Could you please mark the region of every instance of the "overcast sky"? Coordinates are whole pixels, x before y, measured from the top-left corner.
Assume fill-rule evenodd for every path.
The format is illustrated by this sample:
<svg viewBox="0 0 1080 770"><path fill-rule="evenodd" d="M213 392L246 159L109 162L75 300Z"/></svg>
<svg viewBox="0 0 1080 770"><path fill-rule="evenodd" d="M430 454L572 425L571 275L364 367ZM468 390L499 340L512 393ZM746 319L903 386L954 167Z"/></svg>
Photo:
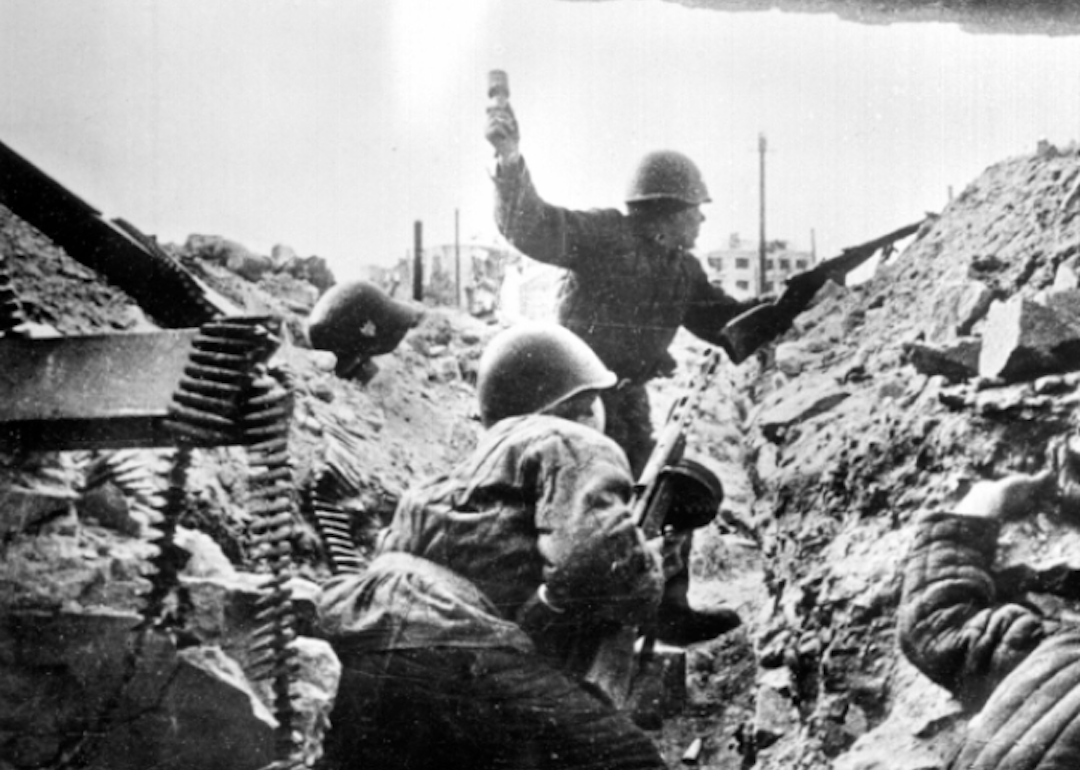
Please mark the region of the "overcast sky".
<svg viewBox="0 0 1080 770"><path fill-rule="evenodd" d="M767 235L809 249L812 230L822 257L938 211L991 164L1033 151L1040 137L1065 146L1080 135L1080 39L971 34L949 25L864 26L823 15L721 13L652 0L575 2L548 0L0 0L0 139L111 217L121 217L166 241L181 242L191 233L220 234L265 253L277 242L327 258L339 279L366 276L365 264L392 264L412 246L414 220L424 221L426 245L454 241L454 209L460 210L461 239L492 241L490 148L482 137L488 69L506 69L522 131L522 147L541 193L551 202L574 207L621 206L627 178L642 153L664 147L682 150L700 163L712 195L698 251L722 247L732 231L756 239L759 207L758 133L766 135Z"/></svg>

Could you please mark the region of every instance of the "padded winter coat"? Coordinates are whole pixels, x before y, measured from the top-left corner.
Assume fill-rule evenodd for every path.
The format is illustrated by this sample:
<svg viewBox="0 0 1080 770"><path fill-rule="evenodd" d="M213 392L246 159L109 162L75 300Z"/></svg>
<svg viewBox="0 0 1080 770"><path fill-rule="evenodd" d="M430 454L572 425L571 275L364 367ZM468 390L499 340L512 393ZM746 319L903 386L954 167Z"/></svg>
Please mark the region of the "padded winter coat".
<svg viewBox="0 0 1080 770"><path fill-rule="evenodd" d="M982 708L969 725L965 742L951 766L955 770L1056 770L1080 768L1080 629L1045 619L1022 605L996 602L992 568L1000 524L984 518L938 513L920 520L913 546L905 564L900 627L900 643L907 658L932 680L948 689L970 709Z"/></svg>
<svg viewBox="0 0 1080 770"><path fill-rule="evenodd" d="M700 262L689 252L660 245L641 230L632 218L615 209L574 211L550 205L537 195L524 159L515 166L498 168L496 175L496 221L503 235L529 258L566 269L559 293L558 321L584 339L618 377L640 384L675 368L667 351L681 325L710 344L724 345L719 332L729 320L760 303L756 300L740 302L710 283Z"/></svg>
<svg viewBox="0 0 1080 770"><path fill-rule="evenodd" d="M532 652L534 644L544 648L557 642L527 636L518 625L522 611L541 586L590 540L599 546L592 551L596 565L576 564L575 574L588 581L570 585L560 581L565 599L587 604L589 620L631 628L655 611L662 588L662 569L635 524L629 506L632 482L624 453L611 440L591 428L555 416L531 415L505 419L491 426L472 455L446 474L412 488L402 499L379 544L376 559L363 574L338 576L328 582L320 599L320 619L324 633L338 644L359 652L413 649L437 646L475 648L494 647Z"/></svg>

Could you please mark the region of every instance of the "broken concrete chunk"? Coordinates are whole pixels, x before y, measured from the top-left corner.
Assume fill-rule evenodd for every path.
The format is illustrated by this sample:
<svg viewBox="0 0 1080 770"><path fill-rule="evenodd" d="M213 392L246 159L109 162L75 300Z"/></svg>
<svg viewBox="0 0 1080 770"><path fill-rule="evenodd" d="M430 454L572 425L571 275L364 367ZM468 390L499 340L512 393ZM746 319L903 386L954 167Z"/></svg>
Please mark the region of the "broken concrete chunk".
<svg viewBox="0 0 1080 770"><path fill-rule="evenodd" d="M969 275L977 279L982 275L1003 271L1009 264L993 254L987 254L985 255L977 255L972 258L969 265Z"/></svg>
<svg viewBox="0 0 1080 770"><path fill-rule="evenodd" d="M455 381L461 378L461 373L457 358L452 355L446 355L433 359L430 363L428 375L429 379L437 382L446 383Z"/></svg>
<svg viewBox="0 0 1080 770"><path fill-rule="evenodd" d="M296 653L293 663L297 671L292 689L294 696L293 705L297 713L293 729L301 735L300 752L308 767L321 757L323 740L330 725L330 716L338 690L342 669L341 664L327 641L304 637L299 637L290 644Z"/></svg>
<svg viewBox="0 0 1080 770"><path fill-rule="evenodd" d="M967 338L947 346L936 346L920 343L906 343L903 348L908 362L912 364L918 372L928 376L940 375L952 382L962 381L977 375L982 342L974 338Z"/></svg>
<svg viewBox="0 0 1080 770"><path fill-rule="evenodd" d="M786 375L793 377L798 375L814 362L818 358L808 351L806 346L800 342L782 342L775 347L775 366Z"/></svg>
<svg viewBox="0 0 1080 770"><path fill-rule="evenodd" d="M1052 310L1022 297L1015 297L1005 302L995 302L989 312L983 334L983 343L979 361L979 374L985 377L995 377L1014 382L1057 371L1064 371L1076 367L1068 365L1062 352L1071 345L1080 344L1080 332Z"/></svg>
<svg viewBox="0 0 1080 770"><path fill-rule="evenodd" d="M224 262L226 268L249 281L256 282L265 274L273 270L274 264L269 257L238 249L230 252Z"/></svg>
<svg viewBox="0 0 1080 770"><path fill-rule="evenodd" d="M182 575L186 577L231 579L236 578L237 572L223 551L220 545L204 532L178 526L175 535L175 543L191 555L183 569Z"/></svg>
<svg viewBox="0 0 1080 770"><path fill-rule="evenodd" d="M1049 375L1039 378L1034 382L1033 387L1034 392L1041 395L1066 393L1075 390L1080 382L1080 374L1075 373L1064 375Z"/></svg>
<svg viewBox="0 0 1080 770"><path fill-rule="evenodd" d="M1052 291L1047 294L1045 305L1059 316L1063 321L1076 329L1080 331L1080 289L1075 289Z"/></svg>
<svg viewBox="0 0 1080 770"><path fill-rule="evenodd" d="M118 770L154 768L161 770L185 770L198 767L227 767L239 770L256 770L277 759L274 740L277 721L255 693L237 664L219 649L211 647L194 647L178 653L180 663L157 708L117 726L107 734L95 759L97 766Z"/></svg>
<svg viewBox="0 0 1080 770"><path fill-rule="evenodd" d="M980 282L969 282L957 297L955 334L959 336L970 334L972 327L980 320L985 317L993 301L993 294L989 287Z"/></svg>
<svg viewBox="0 0 1080 770"><path fill-rule="evenodd" d="M274 265L270 257L255 254L240 243L216 236L193 235L186 240L185 250L200 258L220 263L232 271L251 281L256 281L266 272L273 269Z"/></svg>
<svg viewBox="0 0 1080 770"><path fill-rule="evenodd" d="M792 699L792 685L790 672L787 668L767 669L759 679L756 697L754 721L754 734L758 748L764 748L774 743L786 734L798 729L799 722L797 712Z"/></svg>
<svg viewBox="0 0 1080 770"><path fill-rule="evenodd" d="M73 504L74 496L69 493L23 488L10 487L0 490L0 538L12 538L27 527L33 528L67 513Z"/></svg>
<svg viewBox="0 0 1080 770"><path fill-rule="evenodd" d="M770 398L758 413L754 421L766 437L776 437L785 428L793 424L803 422L830 410L850 396L850 392L838 385L830 378L823 378L814 382L810 382L793 394L786 389Z"/></svg>
<svg viewBox="0 0 1080 770"><path fill-rule="evenodd" d="M1078 274L1078 266L1080 266L1080 259L1073 257L1058 265L1056 270L1054 282L1051 289L1052 292L1064 291L1080 289L1080 274Z"/></svg>
<svg viewBox="0 0 1080 770"><path fill-rule="evenodd" d="M276 271L285 271L298 261L298 256L292 247L284 244L277 244L272 247L270 258Z"/></svg>
<svg viewBox="0 0 1080 770"><path fill-rule="evenodd" d="M985 284L979 281L969 280L946 285L939 290L932 313L933 325L930 332L930 338L934 340L949 340L957 336L969 335L974 325L985 316L993 300L992 292Z"/></svg>

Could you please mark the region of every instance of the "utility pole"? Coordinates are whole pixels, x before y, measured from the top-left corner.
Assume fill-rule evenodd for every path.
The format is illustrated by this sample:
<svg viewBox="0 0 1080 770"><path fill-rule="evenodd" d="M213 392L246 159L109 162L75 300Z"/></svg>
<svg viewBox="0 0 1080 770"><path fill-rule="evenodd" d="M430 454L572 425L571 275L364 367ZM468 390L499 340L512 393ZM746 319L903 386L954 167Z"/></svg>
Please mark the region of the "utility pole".
<svg viewBox="0 0 1080 770"><path fill-rule="evenodd" d="M460 308L462 304L461 281L461 270L460 237L459 210L455 209L455 305Z"/></svg>
<svg viewBox="0 0 1080 770"><path fill-rule="evenodd" d="M760 132L758 145L759 153L760 184L759 245L759 279L758 296L766 295L767 276L766 271L766 231L765 216L766 212L765 183L765 157L767 146L765 135Z"/></svg>
<svg viewBox="0 0 1080 770"><path fill-rule="evenodd" d="M423 298L423 266L422 243L422 223L419 219L414 222L414 257L413 280L413 301L422 302Z"/></svg>

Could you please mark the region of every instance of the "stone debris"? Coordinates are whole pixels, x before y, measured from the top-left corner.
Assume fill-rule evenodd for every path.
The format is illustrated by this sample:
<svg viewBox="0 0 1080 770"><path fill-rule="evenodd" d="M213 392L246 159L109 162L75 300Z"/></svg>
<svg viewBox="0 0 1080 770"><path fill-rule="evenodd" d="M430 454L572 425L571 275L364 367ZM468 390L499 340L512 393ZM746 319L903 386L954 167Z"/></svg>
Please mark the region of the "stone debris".
<svg viewBox="0 0 1080 770"><path fill-rule="evenodd" d="M800 722L797 710L793 702L794 689L790 671L786 668L766 669L760 676L756 692L756 705L754 717L754 735L756 745L760 748L766 748L775 743L783 737L797 732Z"/></svg>
<svg viewBox="0 0 1080 770"><path fill-rule="evenodd" d="M928 376L940 375L951 381L963 381L977 376L982 344L982 340L975 338L965 338L947 346L937 346L921 343L906 343L903 348L908 360L919 372Z"/></svg>
<svg viewBox="0 0 1080 770"><path fill-rule="evenodd" d="M1054 310L1022 297L1015 297L1005 302L996 302L990 309L982 335L983 341L979 358L979 374L984 377L992 377L1010 381L1032 379L1041 374L1065 371L1080 365L1080 361L1074 354L1080 350L1080 327L1074 326Z"/></svg>
<svg viewBox="0 0 1080 770"><path fill-rule="evenodd" d="M687 449L724 465L725 512L696 539L691 560L695 603L721 599L739 608L745 628L687 653L688 713L667 718L654 734L674 764L695 738L706 738L697 766L710 770L753 764L754 770L806 769L941 768L968 718L945 693L912 670L894 644L899 568L913 521L925 512L947 507L970 481L1046 467L1049 440L1074 434L1080 386L1076 254L1080 252L1080 228L1073 191L1080 188L1080 152L1061 145L1054 152L1009 159L986 170L865 284L826 287L780 343L717 376L696 417ZM353 520L353 536L366 554L401 493L419 477L442 472L474 445L478 432L472 388L480 349L498 327L452 309L425 307L426 315L363 381L338 378L336 355L308 347L304 330L320 287L302 273L292 249L276 247L256 282L229 270L226 246L194 236L179 252L210 285L250 311L281 313L292 336L275 360L296 394L291 461L298 488L328 478ZM76 478L34 484L24 467L0 486L0 529L5 557L0 562L0 650L19 650L17 665L0 655L0 710L0 758L15 769L46 765L91 723L118 746L131 744L108 705L147 581L141 571L149 547L112 491L85 500ZM245 552L247 474L242 452L209 449L194 471L180 541L190 554L183 580L189 599L185 640L192 648L166 713L186 730L199 724L193 698L213 697L227 713L212 712L224 730L246 730L234 767L260 756L262 737L272 728L254 701L267 705L267 694L242 674L259 590ZM13 236L0 244L13 265L13 284L28 306L29 320L65 335L138 328L130 301L5 214L0 222ZM1028 564L1027 586L1076 581L1068 554L1080 552L1080 528L1061 506L1006 528L999 557L1003 572ZM317 640L302 636L304 723L313 756L336 683L336 660ZM295 542L298 628L311 630L311 587L329 575L317 531L302 519ZM182 665L174 646L154 637L128 690L127 709L147 704ZM138 749L146 767L173 751L208 763L213 740L193 749L157 732L148 716ZM650 385L655 423L661 422L679 384L677 377ZM1028 592L1023 598L1065 618L1078 613L1075 600ZM681 331L671 352L687 372L703 345Z"/></svg>
<svg viewBox="0 0 1080 770"><path fill-rule="evenodd" d="M780 435L785 428L804 422L829 411L850 396L850 392L831 379L822 377L811 383L803 383L797 393L787 395L783 398L774 398L765 401L756 416L752 421L770 441Z"/></svg>

